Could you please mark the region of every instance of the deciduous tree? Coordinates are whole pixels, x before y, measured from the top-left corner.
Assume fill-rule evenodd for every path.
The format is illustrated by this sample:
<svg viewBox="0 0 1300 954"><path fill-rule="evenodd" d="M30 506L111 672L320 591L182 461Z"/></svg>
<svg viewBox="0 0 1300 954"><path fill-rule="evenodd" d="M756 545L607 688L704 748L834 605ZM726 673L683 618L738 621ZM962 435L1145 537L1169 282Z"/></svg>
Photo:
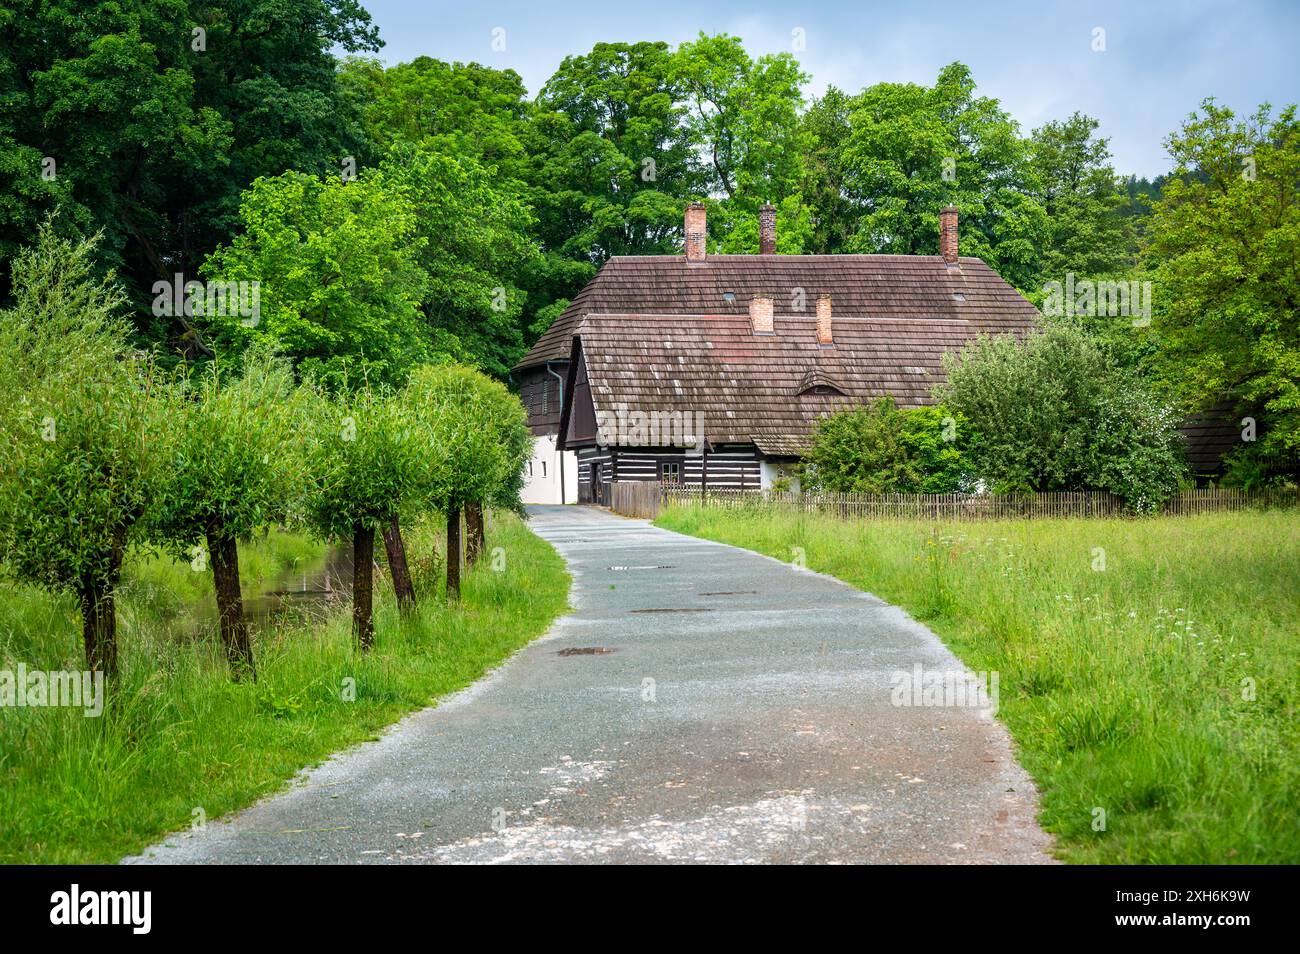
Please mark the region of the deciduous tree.
<svg viewBox="0 0 1300 954"><path fill-rule="evenodd" d="M394 516L428 498L430 473L439 471L445 460L443 449L429 443L427 431L403 397L364 386L332 397L318 391L306 435L307 494L304 507L309 522L322 537L350 539L353 545L353 634L363 652L373 645L373 582L375 532L390 525Z"/></svg>
<svg viewBox="0 0 1300 954"><path fill-rule="evenodd" d="M19 254L13 264L14 306L0 312L0 388L7 397L0 405L0 557L16 579L76 597L81 610L87 667L113 674L117 669L115 594L128 548L140 539L144 519L158 498L167 454L165 429L173 411L168 391L148 356L129 348L130 325L121 317L125 298L119 286L94 277L94 240L75 243L57 237L49 225L40 228L35 245Z"/></svg>
<svg viewBox="0 0 1300 954"><path fill-rule="evenodd" d="M198 369L184 388L168 427L173 434L163 483L150 520L150 536L165 543L196 567L210 561L218 611L220 631L232 678L255 677L253 650L243 610L237 542L273 522L286 520L303 489L298 437L301 420L301 394L295 389L290 365L263 347L246 352L237 373L222 375L224 368L214 361ZM206 542L206 561L201 547Z"/></svg>
<svg viewBox="0 0 1300 954"><path fill-rule="evenodd" d="M1156 201L1147 260L1156 271L1157 304L1154 327L1164 345L1158 360L1164 377L1192 407L1207 407L1227 397L1241 401L1243 412L1261 416L1260 446L1294 462L1300 447L1300 205L1300 138L1294 105L1274 116L1266 105L1245 121L1210 99L1167 142L1176 164L1175 174L1163 184L1163 196Z"/></svg>

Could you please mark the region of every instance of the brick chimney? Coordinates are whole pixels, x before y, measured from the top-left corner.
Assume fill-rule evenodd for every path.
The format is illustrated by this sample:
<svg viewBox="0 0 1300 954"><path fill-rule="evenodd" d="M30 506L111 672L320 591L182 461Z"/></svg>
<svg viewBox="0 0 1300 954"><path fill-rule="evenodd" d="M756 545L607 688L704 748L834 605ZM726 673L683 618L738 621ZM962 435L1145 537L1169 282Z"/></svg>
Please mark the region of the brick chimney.
<svg viewBox="0 0 1300 954"><path fill-rule="evenodd" d="M684 227L685 233L685 254L687 262L704 262L706 254L707 223L706 208L701 202L694 202L686 206Z"/></svg>
<svg viewBox="0 0 1300 954"><path fill-rule="evenodd" d="M825 347L833 346L832 311L832 296L828 294L823 294L818 297L816 311L818 344Z"/></svg>
<svg viewBox="0 0 1300 954"><path fill-rule="evenodd" d="M940 212L940 251L946 263L950 265L958 265L958 209L954 206L947 206Z"/></svg>
<svg viewBox="0 0 1300 954"><path fill-rule="evenodd" d="M749 312L753 333L758 334L774 334L774 324L773 320L774 308L773 298L766 296L756 296L750 299Z"/></svg>
<svg viewBox="0 0 1300 954"><path fill-rule="evenodd" d="M759 209L759 254L766 255L776 255L776 211L769 201Z"/></svg>

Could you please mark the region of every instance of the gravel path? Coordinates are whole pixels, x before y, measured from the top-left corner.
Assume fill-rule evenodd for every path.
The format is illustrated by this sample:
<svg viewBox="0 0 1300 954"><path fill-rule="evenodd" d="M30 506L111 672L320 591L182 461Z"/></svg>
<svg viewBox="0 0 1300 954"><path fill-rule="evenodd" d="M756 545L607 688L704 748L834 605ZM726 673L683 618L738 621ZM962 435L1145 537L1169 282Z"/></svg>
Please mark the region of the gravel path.
<svg viewBox="0 0 1300 954"><path fill-rule="evenodd" d="M281 793L194 833L171 836L130 863L720 862L1049 863L1050 840L1035 823L1035 787L1013 759L1007 733L982 707L892 704L896 674L963 672L961 665L933 634L899 610L836 581L747 551L683 536L590 508L533 507L533 528L569 560L575 611L497 670L441 704L409 716L378 740L333 757Z"/></svg>

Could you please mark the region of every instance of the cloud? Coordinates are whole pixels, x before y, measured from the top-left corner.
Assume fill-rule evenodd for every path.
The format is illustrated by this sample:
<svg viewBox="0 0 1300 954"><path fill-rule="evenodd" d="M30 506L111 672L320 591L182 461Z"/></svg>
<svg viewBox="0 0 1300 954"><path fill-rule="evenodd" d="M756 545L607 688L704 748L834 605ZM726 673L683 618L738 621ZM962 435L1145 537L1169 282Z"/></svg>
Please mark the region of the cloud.
<svg viewBox="0 0 1300 954"><path fill-rule="evenodd" d="M888 4L854 2L795 5L764 0L723 0L711 3L666 0L625 4L578 2L485 2L441 5L435 16L426 5L405 0L364 0L387 43L382 58L395 63L421 55L515 69L535 94L566 55L584 53L599 41L663 40L675 44L703 32L727 32L743 37L751 54L791 50L791 29L804 28L808 48L796 54L812 79L808 90L816 96L831 83L850 92L880 81L931 83L943 65L958 59L971 67L981 95L996 97L1026 130L1079 110L1099 119L1119 171L1154 176L1168 169L1162 141L1208 95L1244 113L1266 100L1280 105L1294 101L1300 85L1300 59L1294 52L1300 33L1300 4L1262 1L1231 4L1209 2L1147 4L1117 0L1088 5L1030 0L994 5L959 2ZM491 49L492 28L506 29L506 50ZM1093 29L1105 29L1106 51L1092 51Z"/></svg>

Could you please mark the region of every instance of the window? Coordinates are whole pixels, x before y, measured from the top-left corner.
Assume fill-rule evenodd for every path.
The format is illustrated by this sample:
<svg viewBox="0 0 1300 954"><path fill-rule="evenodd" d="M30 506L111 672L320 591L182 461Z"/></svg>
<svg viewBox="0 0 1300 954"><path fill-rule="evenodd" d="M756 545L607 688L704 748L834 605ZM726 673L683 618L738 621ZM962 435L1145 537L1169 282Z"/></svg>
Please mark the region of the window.
<svg viewBox="0 0 1300 954"><path fill-rule="evenodd" d="M660 465L660 481L666 484L681 484L680 464L676 462L662 462Z"/></svg>
<svg viewBox="0 0 1300 954"><path fill-rule="evenodd" d="M533 462L531 459L528 463L528 476L531 477L534 475L534 469Z"/></svg>
<svg viewBox="0 0 1300 954"><path fill-rule="evenodd" d="M546 463L543 459L541 462L541 476L546 479L547 473L547 468Z"/></svg>

